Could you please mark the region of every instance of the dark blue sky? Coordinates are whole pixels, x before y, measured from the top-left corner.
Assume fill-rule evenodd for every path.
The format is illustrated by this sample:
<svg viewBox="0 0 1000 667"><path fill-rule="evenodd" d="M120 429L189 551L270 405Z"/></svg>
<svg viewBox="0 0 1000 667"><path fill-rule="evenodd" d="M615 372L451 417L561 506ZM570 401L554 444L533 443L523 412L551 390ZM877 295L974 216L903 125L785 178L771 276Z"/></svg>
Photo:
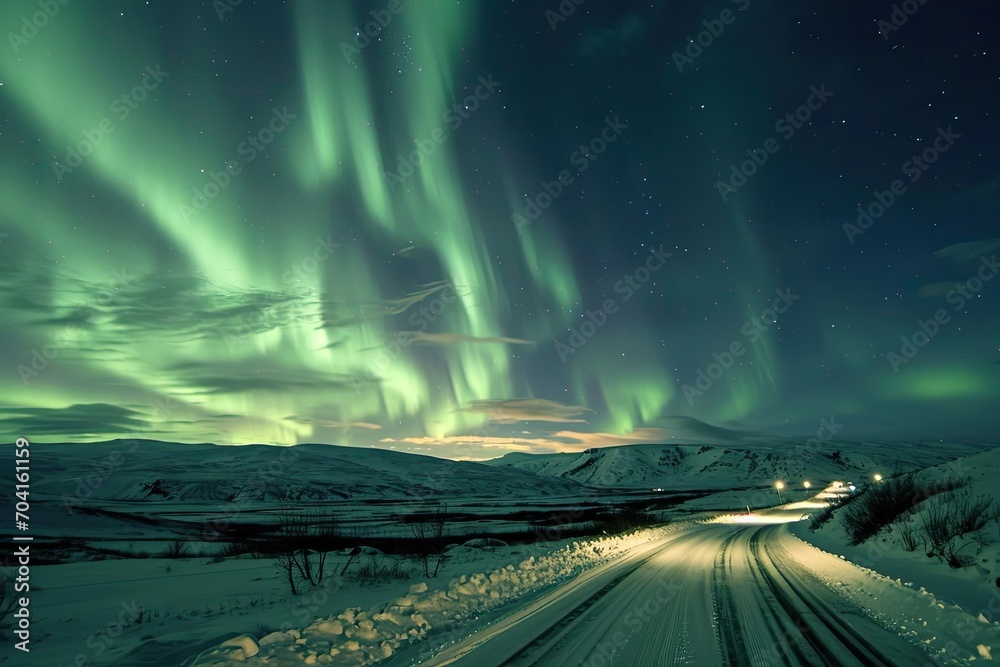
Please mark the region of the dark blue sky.
<svg viewBox="0 0 1000 667"><path fill-rule="evenodd" d="M995 10L927 1L902 22L892 3L626 2L587 0L563 17L558 2L213 3L188 1L72 3L45 17L33 2L7 2L0 15L8 39L0 57L0 146L4 174L0 213L4 375L0 427L9 437L90 441L124 434L182 441L372 444L450 456L488 457L511 451L557 451L628 442L744 439L764 434L814 434L822 418L836 417L850 439L995 438L1000 380L1000 304L996 102L1000 85Z"/></svg>

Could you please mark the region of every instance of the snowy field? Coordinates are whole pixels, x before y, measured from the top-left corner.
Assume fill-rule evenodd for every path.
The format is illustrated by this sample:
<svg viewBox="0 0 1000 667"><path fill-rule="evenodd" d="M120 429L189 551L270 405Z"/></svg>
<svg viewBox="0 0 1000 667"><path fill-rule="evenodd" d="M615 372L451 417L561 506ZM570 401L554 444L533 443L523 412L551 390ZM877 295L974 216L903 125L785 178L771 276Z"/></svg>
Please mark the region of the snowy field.
<svg viewBox="0 0 1000 667"><path fill-rule="evenodd" d="M733 543L724 542L725 531L779 524L769 535L787 562L858 609L865 622L904 637L934 664L965 664L986 659L998 644L994 622L1000 609L996 524L954 546L972 560L959 571L920 550L904 549L899 521L864 544L850 548L837 514L815 533L807 521L848 487L899 459L900 450L886 450L880 460L848 453L835 463L829 456L811 463L811 488L788 476L780 498L773 480L776 467L786 471L794 467L767 454L756 469L738 472L713 462L719 455L700 447L677 460L659 458L665 469L650 473L650 448L630 453L626 447L601 464L617 478L630 468L643 483L631 488L601 488L522 469L505 471L475 463L461 471L482 477L475 496L455 480L456 468L432 459L418 461L424 491L396 494L406 456L375 451L350 471L352 498L320 494L324 469L297 477L292 466L255 481L253 467L240 483L220 484L225 500L210 496L212 471L190 469L172 444L153 456L159 470L130 457L125 442L121 459L109 458L108 446L92 446L40 470L34 513L40 557L32 569L32 652L29 664L64 666L295 664L421 664L443 650L464 651L473 638L510 626L504 641L517 645L525 624L514 626L525 610L556 596L567 605L640 555L657 553L663 576L673 571L669 554L703 553L707 568L682 572L710 595L707 601L681 596L712 619L711 555L728 549L753 566L750 532ZM278 491L291 478L297 478L295 507L336 516L338 546L330 552L322 581L291 594L284 569L271 553L240 553L239 539L273 523L287 504ZM965 452L958 460L942 464L943 454L925 457L932 465L916 475L930 486L967 478L972 496L991 495L1000 467L1000 450L954 446L947 454ZM447 546L436 573L413 551L415 527L443 516L441 541ZM620 512L661 524L617 536L600 534ZM699 621L676 609L665 617L683 624L676 655L691 651ZM682 485L687 491L648 486L653 479L683 472L703 478ZM939 497L935 496L904 517L914 530ZM109 459L118 461L75 494L71 488ZM606 615L632 604L618 594L608 597ZM263 448L250 453L264 467L274 450ZM7 652L0 652L0 665L25 665ZM232 453L213 450L213 465L223 465ZM305 449L302 456L322 458L328 451ZM845 486L822 491L839 477ZM464 659L473 664L483 656L472 652ZM702 642L716 646L708 628ZM446 517L427 508L445 508Z"/></svg>
<svg viewBox="0 0 1000 667"><path fill-rule="evenodd" d="M334 576L316 588L293 597L272 559L151 558L106 560L34 567L33 578L42 583L34 590L32 664L57 665L179 665L193 658L200 650L246 632L260 638L270 635L271 650L292 650L295 631L323 634L361 662L341 664L366 664L385 654L386 646L394 649L404 640L423 638L429 627L466 627L488 612L615 557L653 535L679 530L679 524L639 536L578 541L570 540L523 546L461 546L451 549L437 577L424 578L417 560L382 555L366 556L357 564L399 565L401 578L384 580ZM385 632L382 613L402 622L402 631ZM338 621L341 628L359 627L360 634L330 634ZM346 557L337 557L328 564L335 573L346 563ZM21 664L8 654L0 664ZM291 635L273 634L285 628L291 629ZM333 618L330 622L314 624L314 620Z"/></svg>
<svg viewBox="0 0 1000 667"><path fill-rule="evenodd" d="M570 544L543 558L532 558L449 580L447 586L435 589L420 581L398 598L369 608L351 607L290 630L262 635L240 635L202 653L196 665L365 665L393 658L392 664L463 665L482 667L504 664L596 664L602 655L613 663L630 664L654 654L671 663L714 664L733 649L746 664L763 664L801 655L799 664L817 664L822 659L807 646L796 648L792 635L768 637L774 611L753 578L763 576L812 592L800 599L834 617L812 627L814 636L830 627L851 633L858 646L870 646L879 659L861 663L846 647L833 664L966 665L989 660L1000 643L1000 628L936 597L824 552L792 536L787 528L824 504L817 498L749 514L726 514L705 522L684 522L627 536ZM737 614L726 623L715 622L721 609ZM734 648L727 648L727 627L732 627ZM811 612L796 622L814 623Z"/></svg>

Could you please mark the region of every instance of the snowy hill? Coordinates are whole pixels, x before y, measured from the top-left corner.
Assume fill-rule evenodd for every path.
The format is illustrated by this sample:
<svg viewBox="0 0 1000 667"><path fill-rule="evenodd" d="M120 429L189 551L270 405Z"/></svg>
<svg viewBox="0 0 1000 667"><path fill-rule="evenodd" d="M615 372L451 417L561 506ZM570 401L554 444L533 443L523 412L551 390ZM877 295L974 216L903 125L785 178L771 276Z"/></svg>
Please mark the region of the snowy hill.
<svg viewBox="0 0 1000 667"><path fill-rule="evenodd" d="M819 529L811 530L807 521L795 526L792 531L806 541L864 567L873 569L892 578L912 583L913 587L934 590L947 601L957 604L973 615L996 613L981 607L998 597L1000 582L1000 486L996 483L1000 473L1000 447L921 470L915 474L916 491L908 491L905 495L917 502L867 540L858 545L849 545L851 539L843 519L850 505L837 509Z"/></svg>
<svg viewBox="0 0 1000 667"><path fill-rule="evenodd" d="M571 480L540 478L529 471L508 469L386 450L322 445L301 445L291 448L261 445L221 446L206 444L182 444L141 440L119 440L102 443L78 444L31 444L32 494L55 497L69 496L78 499L126 501L248 501L378 499L461 496L466 497L536 497L582 493L579 484Z"/></svg>
<svg viewBox="0 0 1000 667"><path fill-rule="evenodd" d="M868 476L876 472L917 469L942 463L964 455L982 451L984 446L935 443L927 446L912 444L833 443L816 445L790 440L766 444L713 446L683 445L635 445L590 449L580 453L541 455L512 454L487 462L494 466L512 468L598 487L659 488L673 490L726 488L733 485L771 484L776 480L828 480Z"/></svg>

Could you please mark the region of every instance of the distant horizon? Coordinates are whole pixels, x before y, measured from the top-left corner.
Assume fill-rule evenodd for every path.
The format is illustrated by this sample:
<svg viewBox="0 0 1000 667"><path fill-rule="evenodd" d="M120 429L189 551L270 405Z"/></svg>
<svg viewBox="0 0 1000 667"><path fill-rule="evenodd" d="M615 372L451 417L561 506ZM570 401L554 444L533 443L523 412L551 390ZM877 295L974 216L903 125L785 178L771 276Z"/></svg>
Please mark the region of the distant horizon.
<svg viewBox="0 0 1000 667"><path fill-rule="evenodd" d="M291 444L256 442L225 443L206 441L183 441L136 437L120 437L104 439L73 441L28 440L32 444L65 446L70 447L78 445L109 445L119 442L142 442L186 446L237 447L276 447L283 448L303 446L334 447L352 449L377 450L396 453L431 457L447 460L477 462L492 461L514 454L530 456L572 455L583 454L590 450L635 447L677 446L745 449L789 442L806 443L810 437L800 436L770 436L776 442L768 443L768 436L761 436L758 440L729 442L710 442L706 441L618 443L575 450L526 452L512 451L490 457L478 458L445 456L429 450L402 449L381 443L366 445L355 445L327 442L303 442ZM936 443L944 445L994 447L1000 447L1000 440L994 441L979 438L957 439L889 439L880 440L844 438L824 441L818 451L844 446L877 447L881 445L897 446L902 445L924 445Z"/></svg>

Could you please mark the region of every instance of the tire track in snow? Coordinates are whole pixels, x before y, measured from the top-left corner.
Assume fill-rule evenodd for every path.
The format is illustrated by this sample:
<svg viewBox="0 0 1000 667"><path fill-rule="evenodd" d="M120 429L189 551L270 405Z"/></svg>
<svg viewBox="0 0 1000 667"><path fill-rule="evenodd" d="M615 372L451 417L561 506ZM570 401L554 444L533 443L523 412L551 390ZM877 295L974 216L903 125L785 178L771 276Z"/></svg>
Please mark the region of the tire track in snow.
<svg viewBox="0 0 1000 667"><path fill-rule="evenodd" d="M742 636L738 631L735 616L735 608L732 598L732 593L727 583L731 578L731 559L730 546L739 534L735 533L723 541L713 567L713 601L716 632L724 664L739 664L738 660L740 655L746 655L746 648Z"/></svg>
<svg viewBox="0 0 1000 667"><path fill-rule="evenodd" d="M866 638L846 621L843 616L824 602L793 574L794 570L785 561L779 564L772 555L772 550L761 543L761 539L774 531L774 526L755 531L750 540L750 549L760 571L779 604L825 665L836 666L855 664L871 667L893 667L894 663L887 658Z"/></svg>

